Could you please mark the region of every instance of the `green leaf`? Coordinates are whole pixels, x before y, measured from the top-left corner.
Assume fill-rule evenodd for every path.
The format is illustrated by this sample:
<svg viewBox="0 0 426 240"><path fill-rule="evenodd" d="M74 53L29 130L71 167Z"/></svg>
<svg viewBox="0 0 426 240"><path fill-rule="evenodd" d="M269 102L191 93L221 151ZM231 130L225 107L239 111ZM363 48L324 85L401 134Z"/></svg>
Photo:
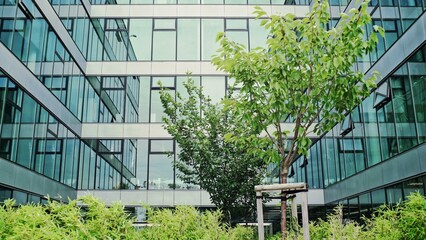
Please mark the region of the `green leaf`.
<svg viewBox="0 0 426 240"><path fill-rule="evenodd" d="M288 172L288 167L296 160L297 154L288 155L288 136L298 134L293 138L297 145L289 151L296 151L306 156L312 141L306 136L312 124L321 116L323 120L315 126L315 132L320 135L332 128L341 120L345 112L349 112L364 98L368 96L377 75L365 78L362 72L351 69L356 60L373 51L378 40L377 34L372 34L369 39L364 39L364 29L372 22L367 10L367 1L363 1L359 10L353 9L341 14L341 23L329 32L324 26L330 21L328 1L315 1L307 17L296 20L294 14L280 15L271 15L269 19L262 19L261 24L271 37L266 40L266 47L249 51L229 39L223 38L218 51L218 57L213 60L213 64L219 69L226 72L240 84L239 94L230 101L224 101L227 111L232 111L233 123L239 125L238 130L231 129L235 142L243 143L250 154L278 164L285 158L281 171ZM289 132L280 123L287 119L294 119L293 129ZM260 8L255 8L255 14L262 15ZM382 28L374 26L374 31L383 32Z"/></svg>
<svg viewBox="0 0 426 240"><path fill-rule="evenodd" d="M218 42L225 37L225 33L223 32L219 32L218 34L217 32L216 41L217 42Z"/></svg>

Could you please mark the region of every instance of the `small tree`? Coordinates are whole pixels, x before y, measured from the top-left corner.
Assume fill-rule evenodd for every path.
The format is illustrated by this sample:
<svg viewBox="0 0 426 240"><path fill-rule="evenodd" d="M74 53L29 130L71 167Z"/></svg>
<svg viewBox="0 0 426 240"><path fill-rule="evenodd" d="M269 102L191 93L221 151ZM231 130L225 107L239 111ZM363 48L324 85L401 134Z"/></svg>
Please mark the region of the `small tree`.
<svg viewBox="0 0 426 240"><path fill-rule="evenodd" d="M178 175L184 182L198 184L210 194L211 202L223 210L226 221L230 221L230 215L236 216L239 211L246 217L255 210L255 197L253 193L254 186L260 183L264 172L264 162L250 154L236 142L226 142L223 136L229 132L240 132L243 136L248 134L245 127L236 121L230 111L224 111L220 105L212 103L210 99L203 94L201 88L195 86L193 80L189 79L184 85L188 94L185 98L178 92L176 97L163 89L160 93L166 117L163 118L165 128L174 138L181 148L174 166L182 174Z"/></svg>
<svg viewBox="0 0 426 240"><path fill-rule="evenodd" d="M237 115L236 122L243 122L252 128L254 135L243 137L231 133L226 136L230 141L250 143L248 147L259 156L279 165L281 182L286 184L289 168L299 155L306 155L311 143L308 134L312 132L321 135L343 120L346 113L361 102L375 85L377 73L365 79L362 72L354 70L353 66L357 59L373 50L378 40L376 31L383 35L382 28L375 26L367 38L365 30L371 19L367 11L368 1L363 1L358 9L351 9L348 14L342 13L339 25L327 31L326 26L330 20L328 2L317 0L308 16L297 20L293 14L267 16L261 8L257 7L254 13L257 19L268 17L260 23L270 32L266 48L257 48L248 52L243 45L233 42L222 33L218 34L217 40L222 45L212 62L218 69L228 73L241 87L240 96L226 101L225 105ZM283 240L286 236L286 200L281 202L281 226ZM288 118L293 119L295 124L292 132L283 130L281 123ZM320 123L313 123L321 117ZM282 198L287 195L282 191Z"/></svg>

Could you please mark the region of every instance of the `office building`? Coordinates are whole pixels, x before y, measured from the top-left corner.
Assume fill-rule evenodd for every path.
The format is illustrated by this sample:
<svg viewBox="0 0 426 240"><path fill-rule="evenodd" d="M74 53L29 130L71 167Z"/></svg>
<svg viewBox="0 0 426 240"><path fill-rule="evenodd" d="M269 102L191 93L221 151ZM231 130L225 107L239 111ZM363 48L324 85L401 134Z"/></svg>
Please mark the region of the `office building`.
<svg viewBox="0 0 426 240"><path fill-rule="evenodd" d="M181 91L188 71L192 72L193 78L214 101L220 101L232 83L225 74L217 71L209 61L219 45L215 42L216 33L223 31L231 38L246 45L249 49L266 44L267 34L252 15L255 6L260 5L269 13L291 13L303 18L313 5L307 0L58 0L0 0L0 201L12 197L20 203L45 201L47 195L54 199L76 198L89 192L107 201L121 200L128 205L143 202L156 206L171 206L186 204L203 207L211 207L208 194L196 185L186 184L178 178L172 164L176 158L167 154L178 151L176 144L162 127L161 120L163 113L159 97L159 80L173 92ZM425 192L426 174L426 14L426 2L421 0L372 0L369 7L374 24L383 26L387 32L375 52L359 60L356 67L368 73L377 69L383 77L378 84L378 88L340 124L328 133L315 139L306 164L302 157L293 166L293 181L307 181L310 187L310 203L313 210L323 211L324 207L340 203L345 204L348 216L355 217L385 202L394 203L412 191ZM329 7L333 17L328 27L332 27L339 22L339 13L353 7L356 1L332 0Z"/></svg>

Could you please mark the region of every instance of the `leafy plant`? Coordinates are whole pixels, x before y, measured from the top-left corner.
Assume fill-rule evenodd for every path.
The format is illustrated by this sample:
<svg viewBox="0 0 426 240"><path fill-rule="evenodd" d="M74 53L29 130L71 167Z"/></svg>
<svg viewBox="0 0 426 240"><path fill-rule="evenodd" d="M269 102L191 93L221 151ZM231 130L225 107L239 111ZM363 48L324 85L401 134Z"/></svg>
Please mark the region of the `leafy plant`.
<svg viewBox="0 0 426 240"><path fill-rule="evenodd" d="M212 103L210 98L204 95L201 87L195 86L194 81L190 78L184 84L186 92L176 92L176 97L165 89L160 92L161 100L166 115L163 119L165 129L174 137L180 148L175 166L181 174L177 175L185 182L198 184L210 194L211 201L223 211L225 219L228 223L233 218L241 216L245 218L251 216L255 209L255 200L254 186L260 183L265 173L265 162L258 157L248 152L243 145L233 142L226 142L224 136L229 132L237 132L247 135L250 129L236 120L231 112L223 109L221 105Z"/></svg>
<svg viewBox="0 0 426 240"><path fill-rule="evenodd" d="M406 201L393 207L383 206L369 219L365 219L366 223L366 237L370 239L384 240L391 239L389 240L398 239L407 239L413 240L422 239L426 239L426 199L418 192L409 195Z"/></svg>
<svg viewBox="0 0 426 240"><path fill-rule="evenodd" d="M77 200L73 200L66 204L51 201L46 205L34 204L15 206L15 200L6 200L4 205L0 206L0 239L50 239L54 240L58 239L138 239L139 233L131 225L133 221L124 210L123 206L119 204L114 204L109 207L92 196L86 196ZM78 204L84 205L83 210Z"/></svg>
<svg viewBox="0 0 426 240"><path fill-rule="evenodd" d="M163 240L167 239L180 240L201 240L206 239L247 240L254 239L253 230L250 228L246 228L239 226L231 228L221 223L222 211L206 211L202 213L198 212L195 208L187 206L181 206L173 210L169 209L149 210L149 218L148 222L153 226L141 230L143 240L144 239L154 239Z"/></svg>
<svg viewBox="0 0 426 240"><path fill-rule="evenodd" d="M218 34L217 39L221 47L212 62L218 69L229 74L241 88L238 97L226 100L225 104L236 116L235 121L244 123L254 131L251 136L241 136L231 131L226 137L229 141L244 143L253 154L267 161L280 165L281 183L287 183L289 168L299 155L306 155L311 143L308 135L313 132L320 135L328 131L335 125L343 120L348 112L360 103L362 99L368 95L374 86L378 73L365 77L363 73L353 68L358 58L372 51L378 42L377 31L383 36L383 29L377 26L373 26L374 32L365 33L366 26L371 23L371 18L367 10L369 0L361 1L360 6L342 14L338 25L330 30L326 28L330 20L328 1L315 0L312 9L306 17L299 19L293 14L267 16L266 12L257 6L254 13L257 19L262 19L261 24L269 33L266 48L258 48L247 51L244 46L231 40L223 33ZM281 203L281 226L283 240L286 236L286 203L284 199ZM292 119L295 124L290 132L280 124L287 119ZM319 117L323 118L319 123L315 124ZM283 200L286 194L282 192Z"/></svg>
<svg viewBox="0 0 426 240"><path fill-rule="evenodd" d="M253 229L241 227L232 228L221 223L222 211L207 211L200 213L195 208L186 206L178 207L174 210L166 209L155 210L149 209L149 222L153 226L138 230L132 226L133 220L124 210L123 206L117 203L107 206L93 196L86 196L77 200L73 200L66 204L55 202L50 202L46 205L33 204L16 206L14 200L7 200L0 208L0 239L40 239L57 240L68 239L72 240L89 239L121 239L172 240L226 239L235 240L248 240L253 239Z"/></svg>
<svg viewBox="0 0 426 240"><path fill-rule="evenodd" d="M355 240L359 239L378 240L422 240L426 239L426 199L419 192L410 194L406 201L396 206L390 206L384 205L377 209L371 218L363 218L364 225L361 225L356 222L344 220L342 214L342 206L335 208L334 212L328 215L326 221L322 220L311 222L309 227L311 239ZM302 228L296 227L289 230L288 235L288 239L303 239ZM281 234L273 236L270 240L281 239Z"/></svg>

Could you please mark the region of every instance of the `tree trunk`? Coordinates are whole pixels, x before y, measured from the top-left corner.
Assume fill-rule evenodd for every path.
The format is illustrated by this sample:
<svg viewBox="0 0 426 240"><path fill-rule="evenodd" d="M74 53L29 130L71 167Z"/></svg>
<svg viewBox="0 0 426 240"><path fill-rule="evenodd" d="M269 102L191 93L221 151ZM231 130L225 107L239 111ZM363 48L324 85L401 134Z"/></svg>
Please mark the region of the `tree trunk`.
<svg viewBox="0 0 426 240"><path fill-rule="evenodd" d="M286 217L287 206L286 203L286 196L287 194L282 189L281 194L281 226L282 240L285 240L287 236L287 231L286 222L287 224ZM282 172L281 179L281 183L283 184L287 183L287 176L288 174L286 170Z"/></svg>
<svg viewBox="0 0 426 240"><path fill-rule="evenodd" d="M230 226L231 226L231 220L232 218L231 209L228 208L223 210L224 222Z"/></svg>

